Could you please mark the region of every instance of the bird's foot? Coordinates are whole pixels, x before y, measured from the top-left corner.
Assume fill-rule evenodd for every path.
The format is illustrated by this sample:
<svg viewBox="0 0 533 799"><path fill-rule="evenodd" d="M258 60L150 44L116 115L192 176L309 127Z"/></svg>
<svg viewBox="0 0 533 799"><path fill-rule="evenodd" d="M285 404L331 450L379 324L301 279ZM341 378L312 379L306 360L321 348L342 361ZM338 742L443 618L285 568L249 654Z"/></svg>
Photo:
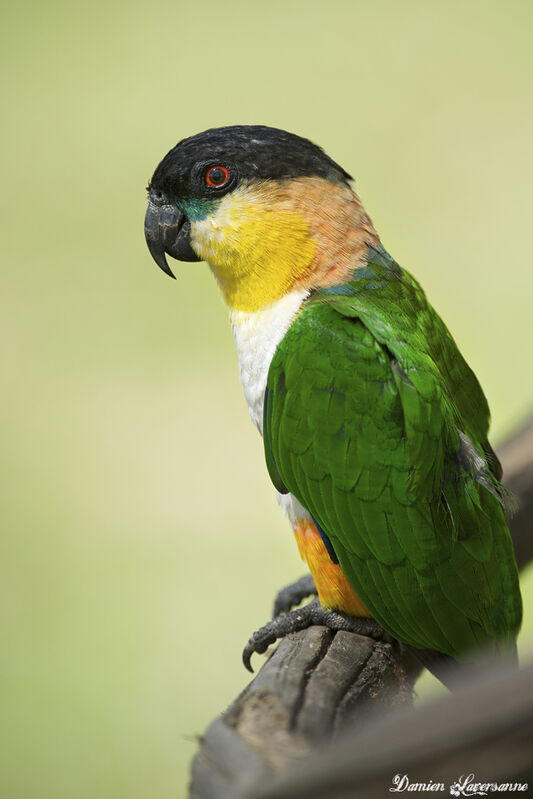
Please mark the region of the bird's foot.
<svg viewBox="0 0 533 799"><path fill-rule="evenodd" d="M282 638L291 633L300 631L312 625L324 626L335 631L342 630L372 637L377 640L390 642L393 640L374 619L350 616L338 611L323 609L317 599L302 608L279 615L267 623L252 635L244 649L242 657L245 667L252 673L251 657L254 652L260 654L264 653L268 647L278 639Z"/></svg>
<svg viewBox="0 0 533 799"><path fill-rule="evenodd" d="M317 590L313 578L311 574L306 574L298 580L285 587L278 592L275 598L273 610L273 617L274 619L282 613L285 613L296 607L306 598L310 596L317 595Z"/></svg>

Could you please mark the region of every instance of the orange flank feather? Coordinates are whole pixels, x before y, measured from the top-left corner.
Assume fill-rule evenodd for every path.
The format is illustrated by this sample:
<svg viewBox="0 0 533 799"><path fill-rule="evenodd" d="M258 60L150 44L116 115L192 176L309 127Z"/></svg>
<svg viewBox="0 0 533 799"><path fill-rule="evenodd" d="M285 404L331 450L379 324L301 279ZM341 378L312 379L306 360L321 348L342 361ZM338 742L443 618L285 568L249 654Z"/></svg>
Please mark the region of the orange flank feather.
<svg viewBox="0 0 533 799"><path fill-rule="evenodd" d="M313 523L303 519L295 524L294 531L301 558L307 562L315 583L322 606L343 612L353 616L371 618L371 614L360 600L342 572L340 566L332 561L317 529Z"/></svg>

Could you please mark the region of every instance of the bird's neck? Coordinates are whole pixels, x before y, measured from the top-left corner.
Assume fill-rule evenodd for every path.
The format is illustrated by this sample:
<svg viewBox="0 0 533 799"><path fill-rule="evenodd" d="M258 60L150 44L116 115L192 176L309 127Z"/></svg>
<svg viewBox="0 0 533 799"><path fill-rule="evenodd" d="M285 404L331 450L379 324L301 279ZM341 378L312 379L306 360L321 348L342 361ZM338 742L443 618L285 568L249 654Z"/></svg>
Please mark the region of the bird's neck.
<svg viewBox="0 0 533 799"><path fill-rule="evenodd" d="M357 196L348 185L336 183L320 178L301 178L289 181L270 181L244 187L221 200L216 213L194 222L191 227L191 242L196 252L211 266L227 304L233 310L251 312L256 311L295 291L304 291L345 282L354 269L366 262L367 244L378 244L378 237Z"/></svg>

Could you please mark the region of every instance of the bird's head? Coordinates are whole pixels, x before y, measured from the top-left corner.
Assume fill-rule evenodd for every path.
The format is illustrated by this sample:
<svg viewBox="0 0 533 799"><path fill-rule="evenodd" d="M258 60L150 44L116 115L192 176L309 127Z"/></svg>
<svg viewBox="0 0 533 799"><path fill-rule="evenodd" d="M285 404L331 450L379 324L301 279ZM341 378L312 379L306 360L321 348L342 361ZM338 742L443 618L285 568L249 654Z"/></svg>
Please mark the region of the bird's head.
<svg viewBox="0 0 533 799"><path fill-rule="evenodd" d="M377 243L377 236L356 195L349 184L350 176L321 149L308 140L281 130L262 126L235 126L209 130L181 141L166 155L156 169L148 187L149 196L145 222L145 235L150 252L158 265L172 277L165 254L184 261L207 261L215 274L227 304L236 310L253 311L297 288L311 288L337 282L364 261L367 243Z"/></svg>

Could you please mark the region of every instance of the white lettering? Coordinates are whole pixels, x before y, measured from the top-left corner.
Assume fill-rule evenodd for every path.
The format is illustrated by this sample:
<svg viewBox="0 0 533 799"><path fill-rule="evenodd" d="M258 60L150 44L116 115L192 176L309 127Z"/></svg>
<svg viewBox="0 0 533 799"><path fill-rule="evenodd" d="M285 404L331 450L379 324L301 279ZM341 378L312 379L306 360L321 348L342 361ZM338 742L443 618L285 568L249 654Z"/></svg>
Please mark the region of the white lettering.
<svg viewBox="0 0 533 799"><path fill-rule="evenodd" d="M389 792L401 792L405 790L409 784L409 781L407 775L402 775L396 774L393 778L392 782L394 787L389 788Z"/></svg>
<svg viewBox="0 0 533 799"><path fill-rule="evenodd" d="M431 780L428 783L416 782L411 783L407 775L400 775L398 774L394 776L392 781L393 787L389 788L389 792L401 792L405 791L412 792L444 791L445 789L444 783Z"/></svg>
<svg viewBox="0 0 533 799"><path fill-rule="evenodd" d="M490 792L526 791L528 788L528 783L491 783L475 782L475 774L471 773L467 775L463 775L454 783L450 787L450 794L453 796L485 796Z"/></svg>
<svg viewBox="0 0 533 799"><path fill-rule="evenodd" d="M449 788L450 796L459 797L487 796L488 792L495 793L516 791L523 792L528 791L529 783L513 782L504 782L500 783L494 782L477 782L474 774L470 773L459 777ZM431 780L427 782L411 782L407 774L396 774L392 779L392 785L389 789L390 792L434 792L445 791L445 783Z"/></svg>

